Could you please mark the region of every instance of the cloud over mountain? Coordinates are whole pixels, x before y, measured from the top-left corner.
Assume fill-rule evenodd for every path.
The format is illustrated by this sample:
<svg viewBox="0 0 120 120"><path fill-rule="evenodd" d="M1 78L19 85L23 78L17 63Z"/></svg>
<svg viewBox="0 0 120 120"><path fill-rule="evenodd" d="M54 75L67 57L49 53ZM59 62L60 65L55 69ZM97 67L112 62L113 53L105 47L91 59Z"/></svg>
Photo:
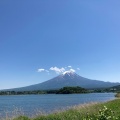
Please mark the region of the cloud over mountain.
<svg viewBox="0 0 120 120"><path fill-rule="evenodd" d="M63 73L65 70L66 69L62 67L62 68L55 67L51 67L50 70L54 71L58 74Z"/></svg>
<svg viewBox="0 0 120 120"><path fill-rule="evenodd" d="M50 73L50 71L53 71L57 74L61 74L65 72L76 72L76 71L81 69L79 68L73 69L72 66L68 65L70 66L65 67L61 67L61 68L54 66L56 67L50 67L48 70L43 68L38 69L38 72L45 72Z"/></svg>

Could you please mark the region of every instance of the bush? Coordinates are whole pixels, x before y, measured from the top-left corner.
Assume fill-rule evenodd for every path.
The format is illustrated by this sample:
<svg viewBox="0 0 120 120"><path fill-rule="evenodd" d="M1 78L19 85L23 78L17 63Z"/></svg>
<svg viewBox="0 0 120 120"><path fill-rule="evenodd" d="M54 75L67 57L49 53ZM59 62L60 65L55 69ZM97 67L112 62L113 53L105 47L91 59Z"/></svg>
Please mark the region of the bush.
<svg viewBox="0 0 120 120"><path fill-rule="evenodd" d="M114 112L110 109L108 109L105 105L104 108L101 110L99 110L98 114L90 115L88 113L86 118L83 118L83 120L119 120L119 118L115 116Z"/></svg>

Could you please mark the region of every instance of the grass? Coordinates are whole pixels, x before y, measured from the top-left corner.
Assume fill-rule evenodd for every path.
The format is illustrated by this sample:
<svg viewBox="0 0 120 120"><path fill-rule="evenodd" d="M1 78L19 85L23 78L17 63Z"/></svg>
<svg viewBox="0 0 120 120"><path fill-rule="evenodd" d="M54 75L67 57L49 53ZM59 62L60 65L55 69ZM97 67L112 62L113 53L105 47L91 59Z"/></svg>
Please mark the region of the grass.
<svg viewBox="0 0 120 120"><path fill-rule="evenodd" d="M43 115L37 116L34 118L29 118L25 116L21 116L17 118L11 119L6 119L9 120L120 120L120 99L116 99L108 102L102 103L94 103L86 104L78 106L74 106L74 107L68 110L64 111L59 111L55 113L47 115Z"/></svg>

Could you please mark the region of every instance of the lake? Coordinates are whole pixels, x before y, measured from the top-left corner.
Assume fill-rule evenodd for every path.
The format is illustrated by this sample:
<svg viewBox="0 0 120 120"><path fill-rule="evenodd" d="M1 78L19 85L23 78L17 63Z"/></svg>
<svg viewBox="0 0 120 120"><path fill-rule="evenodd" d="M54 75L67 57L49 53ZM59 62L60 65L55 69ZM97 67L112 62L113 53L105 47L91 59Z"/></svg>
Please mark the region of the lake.
<svg viewBox="0 0 120 120"><path fill-rule="evenodd" d="M0 116L3 117L7 115L7 116L15 114L24 114L30 116L32 116L38 113L42 112L46 113L50 113L56 110L67 109L67 107L70 107L76 105L93 102L104 102L110 100L115 99L114 95L116 94L112 93L90 93L88 94L49 94L31 95L16 95L0 96Z"/></svg>

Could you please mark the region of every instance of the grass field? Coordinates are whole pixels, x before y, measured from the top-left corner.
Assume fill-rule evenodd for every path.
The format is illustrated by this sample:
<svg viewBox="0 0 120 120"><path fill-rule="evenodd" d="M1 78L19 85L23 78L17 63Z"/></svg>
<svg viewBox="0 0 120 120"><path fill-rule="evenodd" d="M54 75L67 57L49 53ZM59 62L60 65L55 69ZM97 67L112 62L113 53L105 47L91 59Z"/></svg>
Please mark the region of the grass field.
<svg viewBox="0 0 120 120"><path fill-rule="evenodd" d="M47 115L43 115L37 116L34 118L29 118L25 116L21 116L17 118L11 119L6 119L9 120L120 120L120 99L116 99L108 102L102 103L94 103L86 104L78 106L74 106L74 107L70 109L65 111L61 111L51 114Z"/></svg>

